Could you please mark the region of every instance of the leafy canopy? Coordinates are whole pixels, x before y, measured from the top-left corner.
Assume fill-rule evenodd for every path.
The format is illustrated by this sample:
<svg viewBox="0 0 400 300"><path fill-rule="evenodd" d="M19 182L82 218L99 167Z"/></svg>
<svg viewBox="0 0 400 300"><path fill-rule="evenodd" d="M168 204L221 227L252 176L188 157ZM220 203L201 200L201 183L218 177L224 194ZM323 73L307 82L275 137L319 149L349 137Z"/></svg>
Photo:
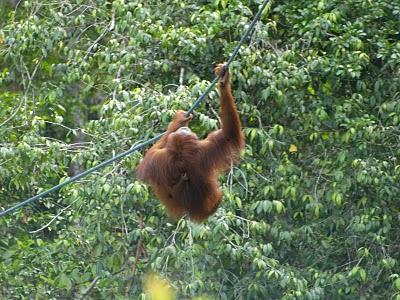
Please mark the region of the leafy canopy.
<svg viewBox="0 0 400 300"><path fill-rule="evenodd" d="M271 3L249 42L232 66L234 91L243 122L247 141L242 163L221 178L224 200L216 214L205 224L195 225L185 220L173 223L146 186L134 179L133 170L142 154L136 153L63 189L50 197L0 220L0 298L28 299L91 298L144 299L147 284L141 284L154 271L167 280L157 279L152 286L172 287L167 296L182 299L205 296L217 299L400 299L399 254L399 191L400 35L399 30L400 4L396 1L288 0ZM227 58L262 1L215 0L211 1L102 1L35 1L1 1L0 21L0 207L6 208L62 181L164 130L176 109L187 109L212 78L212 65ZM215 90L196 113L193 129L202 137L218 126L218 97Z"/></svg>

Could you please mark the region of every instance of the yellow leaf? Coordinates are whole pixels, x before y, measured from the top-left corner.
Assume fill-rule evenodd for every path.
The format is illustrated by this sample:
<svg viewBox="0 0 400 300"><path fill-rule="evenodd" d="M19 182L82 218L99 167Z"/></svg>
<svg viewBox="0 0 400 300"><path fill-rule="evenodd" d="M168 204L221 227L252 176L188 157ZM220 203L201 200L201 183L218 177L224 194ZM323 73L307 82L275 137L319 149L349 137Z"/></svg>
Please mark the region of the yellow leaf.
<svg viewBox="0 0 400 300"><path fill-rule="evenodd" d="M298 149L296 145L292 144L291 144L289 148L289 152L292 153L297 153Z"/></svg>
<svg viewBox="0 0 400 300"><path fill-rule="evenodd" d="M175 299L175 292L166 280L163 279L159 276L155 274L149 274L151 275L147 275L144 281L144 288L149 299L156 300L171 300Z"/></svg>
<svg viewBox="0 0 400 300"><path fill-rule="evenodd" d="M314 89L310 84L307 89L308 91L311 95L315 95L316 93Z"/></svg>

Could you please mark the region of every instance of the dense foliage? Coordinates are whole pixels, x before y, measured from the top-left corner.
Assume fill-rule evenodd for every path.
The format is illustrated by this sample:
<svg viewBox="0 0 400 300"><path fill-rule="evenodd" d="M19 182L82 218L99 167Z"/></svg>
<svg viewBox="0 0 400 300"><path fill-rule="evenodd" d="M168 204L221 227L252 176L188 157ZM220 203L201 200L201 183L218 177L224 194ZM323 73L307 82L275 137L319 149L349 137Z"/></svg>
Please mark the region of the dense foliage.
<svg viewBox="0 0 400 300"><path fill-rule="evenodd" d="M400 199L400 138L400 2L390 0L295 0L275 1L266 10L251 39L232 66L234 90L245 129L247 144L241 164L222 177L224 202L215 215L200 226L184 220L173 222L146 186L135 180L133 170L143 153L136 153L63 189L50 197L0 219L0 299L109 298L144 298L142 279L152 271L169 280L179 299L207 296L217 299L400 299ZM2 1L0 16L0 208L7 208L163 131L176 109L187 109L213 78L212 63L226 59L260 5L261 0L167 1L103 0L39 1ZM193 128L201 137L218 126L218 95L214 91L197 112Z"/></svg>

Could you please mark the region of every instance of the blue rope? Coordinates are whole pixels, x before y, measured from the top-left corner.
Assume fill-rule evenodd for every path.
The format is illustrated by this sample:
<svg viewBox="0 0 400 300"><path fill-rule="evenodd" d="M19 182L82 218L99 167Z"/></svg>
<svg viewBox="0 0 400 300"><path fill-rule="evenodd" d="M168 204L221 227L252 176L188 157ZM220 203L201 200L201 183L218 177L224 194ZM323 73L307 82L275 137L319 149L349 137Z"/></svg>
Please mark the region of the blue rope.
<svg viewBox="0 0 400 300"><path fill-rule="evenodd" d="M13 211L21 207L29 204L44 197L81 178L100 169L105 166L128 155L133 152L143 148L153 143L162 137L166 133L162 133L144 142L133 147L128 150L117 155L101 163L96 166L70 178L63 182L43 192L17 204L1 212L0 213L0 217L4 216ZM225 65L224 68L226 70L235 58L239 52L240 48L243 44L258 20L262 12L265 8L269 0L265 0L263 4L255 16L252 22L247 29ZM209 86L197 100L193 103L192 107L188 110L187 114L191 114L194 110L209 93L218 81L219 77L216 76Z"/></svg>
<svg viewBox="0 0 400 300"><path fill-rule="evenodd" d="M230 57L226 63L224 67L225 70L228 69L230 65L237 55L241 47L250 33L253 29L255 25L269 1L270 0L265 0L257 13L253 19L252 23L249 26L243 35L241 39L235 48ZM214 87L220 77L216 76L204 93L197 99L187 113L188 114L192 113L194 110L200 103L209 93L213 87ZM221 75L225 74L224 73L223 71Z"/></svg>
<svg viewBox="0 0 400 300"><path fill-rule="evenodd" d="M56 191L60 189L66 185L79 179L89 174L94 172L107 165L128 155L133 152L151 144L161 138L164 133L163 133L154 137L147 141L137 145L124 152L121 153L99 164L94 167L87 170L77 175L72 177L61 183L37 195L19 203L16 205L5 210L0 213L0 217L1 217L23 206L27 205Z"/></svg>

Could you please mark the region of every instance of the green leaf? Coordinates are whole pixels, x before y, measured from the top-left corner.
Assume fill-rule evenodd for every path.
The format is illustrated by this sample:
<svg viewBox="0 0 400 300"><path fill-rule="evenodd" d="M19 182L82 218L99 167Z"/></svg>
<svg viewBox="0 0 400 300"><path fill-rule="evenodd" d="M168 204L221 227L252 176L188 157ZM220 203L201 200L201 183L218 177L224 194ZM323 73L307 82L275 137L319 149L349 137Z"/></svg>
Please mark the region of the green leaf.
<svg viewBox="0 0 400 300"><path fill-rule="evenodd" d="M365 282L367 277L366 271L362 268L359 269L359 274L362 281Z"/></svg>
<svg viewBox="0 0 400 300"><path fill-rule="evenodd" d="M397 278L395 281L395 285L398 290L400 291L400 278Z"/></svg>
<svg viewBox="0 0 400 300"><path fill-rule="evenodd" d="M63 288L64 288L69 291L72 287L72 283L70 279L65 273L61 273L59 277L59 286Z"/></svg>

